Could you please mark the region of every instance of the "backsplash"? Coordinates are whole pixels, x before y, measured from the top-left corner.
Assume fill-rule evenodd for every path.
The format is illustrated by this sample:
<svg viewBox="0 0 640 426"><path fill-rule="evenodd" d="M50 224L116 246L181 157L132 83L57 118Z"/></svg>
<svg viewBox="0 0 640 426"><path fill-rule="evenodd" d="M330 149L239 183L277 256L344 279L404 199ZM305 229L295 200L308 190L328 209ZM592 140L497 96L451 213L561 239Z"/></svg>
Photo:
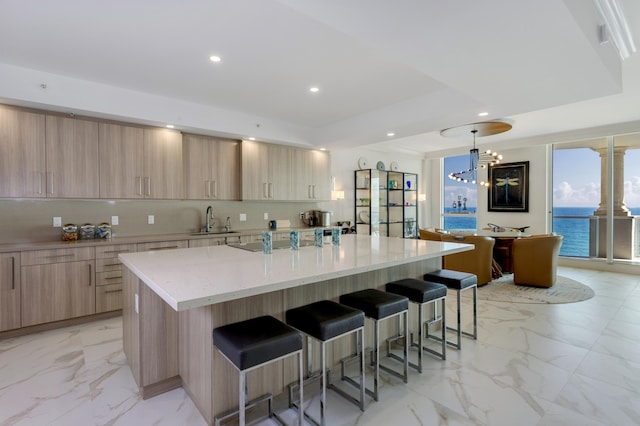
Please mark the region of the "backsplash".
<svg viewBox="0 0 640 426"><path fill-rule="evenodd" d="M345 200L319 203L291 202L186 201L126 200L113 201L101 200L62 200L0 199L0 244L30 242L56 241L61 239L62 228L53 227L53 217L61 217L62 224L73 223L79 226L85 223L98 224L111 221L111 216L118 216L119 224L112 227L113 237L175 233L186 233L198 231L205 223L205 213L207 206L211 205L216 219L214 229L223 228L228 216L233 230L254 229L267 229L269 220L275 219L285 219L290 221L292 227L304 226L299 217L299 212L316 209L330 209L334 204ZM154 215L154 224L148 224L148 215ZM240 214L246 214L246 221L241 222L239 218ZM264 213L268 213L268 220L264 220Z"/></svg>

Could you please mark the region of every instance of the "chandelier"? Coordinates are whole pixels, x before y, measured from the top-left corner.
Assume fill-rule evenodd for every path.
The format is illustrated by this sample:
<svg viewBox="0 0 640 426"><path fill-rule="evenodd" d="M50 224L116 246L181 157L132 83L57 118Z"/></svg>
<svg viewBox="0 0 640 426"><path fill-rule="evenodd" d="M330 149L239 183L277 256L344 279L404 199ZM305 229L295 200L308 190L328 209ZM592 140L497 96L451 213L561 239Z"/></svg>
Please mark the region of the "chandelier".
<svg viewBox="0 0 640 426"><path fill-rule="evenodd" d="M500 163L503 157L497 151L488 150L480 152L476 147L476 135L480 136L484 136L502 133L511 129L511 124L501 121L491 121L489 122L481 122L447 129L440 131L441 135L446 137L459 136L468 132L473 133L473 147L470 151L469 162L469 168L458 172L450 173L448 176L450 179L465 183L478 184L477 173L478 168L482 169ZM480 181L480 186L489 186L488 182Z"/></svg>

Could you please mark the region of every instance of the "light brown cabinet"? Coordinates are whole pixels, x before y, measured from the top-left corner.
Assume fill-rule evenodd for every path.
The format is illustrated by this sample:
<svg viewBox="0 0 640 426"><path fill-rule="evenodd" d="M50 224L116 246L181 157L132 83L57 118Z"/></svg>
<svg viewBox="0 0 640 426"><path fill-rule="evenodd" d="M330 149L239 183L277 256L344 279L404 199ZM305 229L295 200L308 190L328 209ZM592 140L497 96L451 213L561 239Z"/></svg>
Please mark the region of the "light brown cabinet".
<svg viewBox="0 0 640 426"><path fill-rule="evenodd" d="M2 253L0 256L0 331L12 330L21 327L21 293L20 270L20 253Z"/></svg>
<svg viewBox="0 0 640 426"><path fill-rule="evenodd" d="M178 240L176 241L164 241L160 242L138 243L136 246L136 251L140 252L147 251L152 251L172 249L187 248L190 246L188 240Z"/></svg>
<svg viewBox="0 0 640 426"><path fill-rule="evenodd" d="M99 123L100 180L100 198L159 199L182 199L183 193L182 135L178 132L164 129L145 129L114 124Z"/></svg>
<svg viewBox="0 0 640 426"><path fill-rule="evenodd" d="M45 115L0 106L0 197L45 197L45 171L46 167L45 146Z"/></svg>
<svg viewBox="0 0 640 426"><path fill-rule="evenodd" d="M330 155L326 152L313 150L291 149L292 160L291 161L291 178L293 199L307 201L318 201L329 200L331 195L330 192L331 188Z"/></svg>
<svg viewBox="0 0 640 426"><path fill-rule="evenodd" d="M82 248L42 250L21 253L21 323L22 327L51 322L94 314L95 310L95 270L94 251L92 247Z"/></svg>
<svg viewBox="0 0 640 426"><path fill-rule="evenodd" d="M136 251L136 244L120 244L118 245L112 245L96 247L96 293L95 297L96 313L99 313L122 309L123 305L123 266L117 256L121 253L128 253Z"/></svg>
<svg viewBox="0 0 640 426"><path fill-rule="evenodd" d="M183 138L183 150L185 181L186 185L185 194L187 199L201 200L205 199L234 200L240 200L240 141L221 139L205 136L185 134Z"/></svg>
<svg viewBox="0 0 640 426"><path fill-rule="evenodd" d="M99 194L98 141L98 122L58 116L46 116L46 196L53 198L97 198Z"/></svg>
<svg viewBox="0 0 640 426"><path fill-rule="evenodd" d="M242 141L242 192L243 200L289 200L293 199L291 192L291 177L290 173L291 163L291 153L289 148L281 146L249 141Z"/></svg>

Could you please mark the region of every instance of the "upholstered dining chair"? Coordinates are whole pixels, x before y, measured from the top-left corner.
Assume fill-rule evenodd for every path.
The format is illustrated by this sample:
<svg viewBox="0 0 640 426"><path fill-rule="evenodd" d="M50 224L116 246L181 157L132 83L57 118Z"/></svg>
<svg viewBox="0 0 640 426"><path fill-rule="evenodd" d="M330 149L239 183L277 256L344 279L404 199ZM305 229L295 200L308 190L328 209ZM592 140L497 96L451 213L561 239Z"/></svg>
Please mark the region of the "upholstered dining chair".
<svg viewBox="0 0 640 426"><path fill-rule="evenodd" d="M472 244L476 247L472 250L445 256L443 258L443 268L445 269L474 274L477 276L477 286L483 285L492 280L492 272L493 250L495 240L490 237L470 235L456 235L438 232L434 230L426 229L419 229L420 239L439 241Z"/></svg>
<svg viewBox="0 0 640 426"><path fill-rule="evenodd" d="M521 285L527 285L541 287L550 287L555 284L557 275L556 275L559 253L563 239L563 235L547 234L520 238L513 241L512 251L514 283Z"/></svg>

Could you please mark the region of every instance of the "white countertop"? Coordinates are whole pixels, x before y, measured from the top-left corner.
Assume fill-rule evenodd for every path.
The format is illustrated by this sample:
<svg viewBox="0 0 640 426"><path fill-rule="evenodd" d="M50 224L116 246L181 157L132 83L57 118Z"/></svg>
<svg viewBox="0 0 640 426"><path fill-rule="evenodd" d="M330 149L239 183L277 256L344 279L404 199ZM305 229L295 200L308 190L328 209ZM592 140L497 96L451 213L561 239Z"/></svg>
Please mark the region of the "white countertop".
<svg viewBox="0 0 640 426"><path fill-rule="evenodd" d="M289 249L274 250L272 254L266 255L261 252L251 252L227 246L218 246L120 254L119 259L168 304L177 311L189 309L308 284L432 258L473 249L473 245L349 234L342 236L340 246L325 244L322 248L302 247L297 252Z"/></svg>

